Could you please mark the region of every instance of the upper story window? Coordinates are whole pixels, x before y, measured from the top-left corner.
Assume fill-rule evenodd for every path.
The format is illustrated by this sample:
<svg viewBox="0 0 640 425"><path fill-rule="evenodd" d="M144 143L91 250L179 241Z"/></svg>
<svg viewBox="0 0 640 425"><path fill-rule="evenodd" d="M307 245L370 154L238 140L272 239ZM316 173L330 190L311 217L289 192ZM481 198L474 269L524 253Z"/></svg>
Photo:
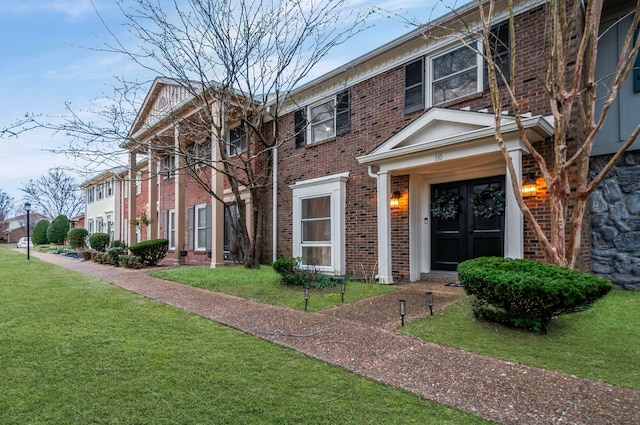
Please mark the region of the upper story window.
<svg viewBox="0 0 640 425"><path fill-rule="evenodd" d="M164 174L165 178L169 178L175 175L176 167L176 160L175 155L166 155L164 158Z"/></svg>
<svg viewBox="0 0 640 425"><path fill-rule="evenodd" d="M103 189L104 185L105 184L101 183L96 186L96 194L97 200L99 200L103 199Z"/></svg>
<svg viewBox="0 0 640 425"><path fill-rule="evenodd" d="M310 143L312 143L336 136L335 135L335 99L332 99L316 105L309 107L308 117L310 132Z"/></svg>
<svg viewBox="0 0 640 425"><path fill-rule="evenodd" d="M247 151L247 137L246 133L242 127L238 126L229 130L228 150L228 154L231 156L237 155Z"/></svg>
<svg viewBox="0 0 640 425"><path fill-rule="evenodd" d="M479 87L478 82L478 65L481 58L477 51L467 46L463 46L431 59L432 74L431 90L432 94L432 104L436 104L444 102L477 92Z"/></svg>
<svg viewBox="0 0 640 425"><path fill-rule="evenodd" d="M350 131L350 88L339 93L318 103L314 104L303 110L296 111L294 119L296 147L301 147L308 143L313 143L328 139L337 136L344 135Z"/></svg>
<svg viewBox="0 0 640 425"><path fill-rule="evenodd" d="M406 114L421 110L426 107L449 101L488 89L488 75L486 65L482 54L484 47L483 42L479 41L473 43L455 46L449 50L414 60L406 64L404 68L404 109ZM505 78L498 76L498 83L502 84L510 78L509 66L510 58L510 49L508 21L492 26L490 38L490 54L494 61L497 69Z"/></svg>
<svg viewBox="0 0 640 425"><path fill-rule="evenodd" d="M86 190L87 198L87 203L91 203L94 202L95 192L95 188L93 187Z"/></svg>
<svg viewBox="0 0 640 425"><path fill-rule="evenodd" d="M207 137L191 145L188 158L190 159L193 168L198 168L206 165L211 163L212 145L211 138Z"/></svg>
<svg viewBox="0 0 640 425"><path fill-rule="evenodd" d="M114 190L114 179L112 179L106 182L106 196L109 197L113 196Z"/></svg>

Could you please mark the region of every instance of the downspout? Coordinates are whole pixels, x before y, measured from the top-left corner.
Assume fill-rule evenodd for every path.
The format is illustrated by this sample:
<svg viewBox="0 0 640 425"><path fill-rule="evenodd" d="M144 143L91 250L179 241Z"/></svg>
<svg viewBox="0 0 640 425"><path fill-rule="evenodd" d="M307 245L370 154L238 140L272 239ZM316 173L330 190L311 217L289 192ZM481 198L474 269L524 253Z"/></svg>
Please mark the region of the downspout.
<svg viewBox="0 0 640 425"><path fill-rule="evenodd" d="M277 190L278 186L278 172L277 174L278 166L277 167L278 159L278 149L275 145L273 152L273 178L272 197L273 201L272 210L272 260L274 263L277 259L277 229L278 221L277 217L278 198L278 194Z"/></svg>
<svg viewBox="0 0 640 425"><path fill-rule="evenodd" d="M277 193L278 185L278 144L276 143L273 150L273 162L272 195L272 260L274 263L277 259L277 232L278 218L277 214L278 208L278 191ZM273 140L276 140L276 125L274 117L273 130ZM269 113L270 108L267 108L267 113Z"/></svg>

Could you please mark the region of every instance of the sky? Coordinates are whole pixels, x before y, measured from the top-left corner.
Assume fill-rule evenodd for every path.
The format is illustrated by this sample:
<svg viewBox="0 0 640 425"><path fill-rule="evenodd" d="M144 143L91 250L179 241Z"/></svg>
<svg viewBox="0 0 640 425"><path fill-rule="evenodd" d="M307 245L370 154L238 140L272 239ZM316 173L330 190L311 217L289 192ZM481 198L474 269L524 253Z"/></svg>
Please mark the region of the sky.
<svg viewBox="0 0 640 425"><path fill-rule="evenodd" d="M0 40L2 47L0 62L0 129L7 128L21 119L28 113L43 116L58 116L66 113L65 104L70 103L75 111L89 111L96 99L112 95L114 86L119 85L117 77L123 77L128 80L151 81L158 76L140 68L122 55L99 50L108 42L112 41L109 31L126 38L124 19L114 0L0 0ZM0 137L0 188L14 199L16 206L22 205L22 192L18 189L31 179L36 179L53 167L66 167L79 183L103 170L104 166L97 163L77 162L63 154L53 154L48 149L65 149L71 142L67 136L47 130L38 129L23 133L16 137ZM397 15L424 22L440 14L451 6L452 0L347 0L356 7L376 7L385 12L371 15L367 29L330 53L317 67L316 74L347 62L414 29L391 15ZM124 0L125 5L135 0Z"/></svg>

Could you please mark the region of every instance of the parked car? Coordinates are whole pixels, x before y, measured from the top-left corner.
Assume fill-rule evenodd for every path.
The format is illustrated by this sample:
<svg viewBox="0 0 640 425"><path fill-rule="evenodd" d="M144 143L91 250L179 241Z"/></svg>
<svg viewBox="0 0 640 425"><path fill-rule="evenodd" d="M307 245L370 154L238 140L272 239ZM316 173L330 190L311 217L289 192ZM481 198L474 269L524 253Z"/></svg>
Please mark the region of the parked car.
<svg viewBox="0 0 640 425"><path fill-rule="evenodd" d="M34 245L30 238L25 237L21 237L18 241L17 244L17 248L27 248L27 241L28 239L29 247L34 247Z"/></svg>

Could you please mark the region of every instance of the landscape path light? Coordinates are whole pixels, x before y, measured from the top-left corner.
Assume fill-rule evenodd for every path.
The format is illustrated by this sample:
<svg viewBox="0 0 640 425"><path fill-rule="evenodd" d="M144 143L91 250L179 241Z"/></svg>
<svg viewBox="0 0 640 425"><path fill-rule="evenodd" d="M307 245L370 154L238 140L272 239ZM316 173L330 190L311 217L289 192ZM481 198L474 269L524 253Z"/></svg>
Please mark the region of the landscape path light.
<svg viewBox="0 0 640 425"><path fill-rule="evenodd" d="M433 308L434 304L433 293L429 291L425 293L427 306L428 306L430 311L430 315L433 316Z"/></svg>
<svg viewBox="0 0 640 425"><path fill-rule="evenodd" d="M309 294L310 288L308 284L304 286L304 292L305 306L305 310L303 311L307 312L308 310L308 306Z"/></svg>
<svg viewBox="0 0 640 425"><path fill-rule="evenodd" d="M402 299L400 299L399 302L399 311L401 318L401 326L404 326L404 318L406 314L406 300Z"/></svg>

